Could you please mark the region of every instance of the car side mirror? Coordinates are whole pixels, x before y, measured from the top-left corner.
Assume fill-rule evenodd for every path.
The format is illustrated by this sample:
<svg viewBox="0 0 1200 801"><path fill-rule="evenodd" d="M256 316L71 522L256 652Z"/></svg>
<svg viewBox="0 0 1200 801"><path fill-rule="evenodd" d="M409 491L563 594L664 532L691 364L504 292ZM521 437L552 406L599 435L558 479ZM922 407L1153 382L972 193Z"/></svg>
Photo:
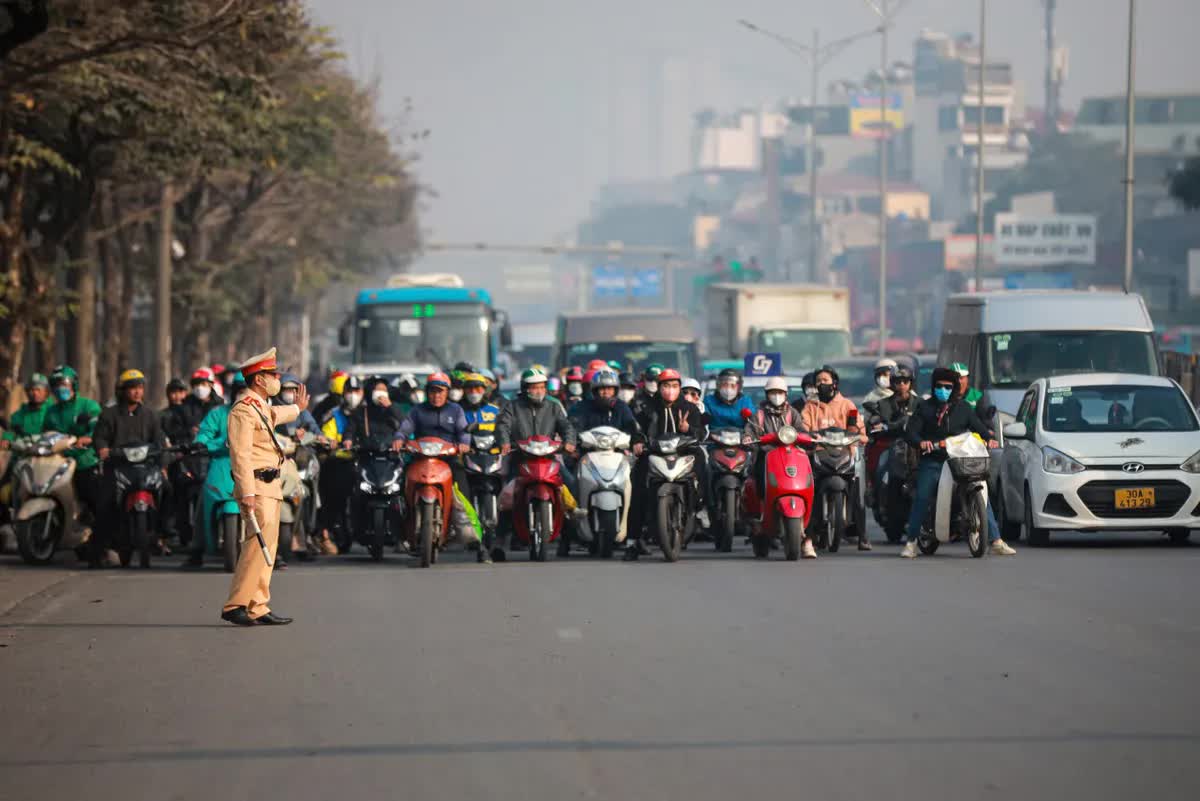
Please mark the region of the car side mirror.
<svg viewBox="0 0 1200 801"><path fill-rule="evenodd" d="M1005 425L1003 429L1004 436L1009 439L1025 439L1028 437L1026 425L1021 422L1016 422Z"/></svg>

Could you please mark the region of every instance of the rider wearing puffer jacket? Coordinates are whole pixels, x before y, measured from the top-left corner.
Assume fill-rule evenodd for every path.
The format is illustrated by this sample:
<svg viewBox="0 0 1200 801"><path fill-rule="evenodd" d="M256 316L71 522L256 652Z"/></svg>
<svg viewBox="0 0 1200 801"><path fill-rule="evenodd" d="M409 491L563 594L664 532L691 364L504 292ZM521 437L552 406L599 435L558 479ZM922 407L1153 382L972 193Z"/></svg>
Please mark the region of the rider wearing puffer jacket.
<svg viewBox="0 0 1200 801"><path fill-rule="evenodd" d="M709 395L705 401L705 409L709 416L709 429L728 428L743 428L745 420L742 412L747 411L753 414L755 410L754 402L743 393L743 383L741 375L735 370L727 369L719 373L715 392Z"/></svg>

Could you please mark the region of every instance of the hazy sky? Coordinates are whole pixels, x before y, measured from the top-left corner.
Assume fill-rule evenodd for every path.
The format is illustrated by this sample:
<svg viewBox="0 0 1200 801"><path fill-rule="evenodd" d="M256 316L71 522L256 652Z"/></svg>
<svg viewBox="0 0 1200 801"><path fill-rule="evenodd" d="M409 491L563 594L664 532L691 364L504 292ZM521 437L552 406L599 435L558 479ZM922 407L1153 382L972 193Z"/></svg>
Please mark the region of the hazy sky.
<svg viewBox="0 0 1200 801"><path fill-rule="evenodd" d="M339 33L357 75L380 74L385 112L398 115L410 97L414 108L411 126L432 131L420 148L419 177L435 191L422 218L431 239L538 243L570 231L585 214L596 187L610 178L645 178L686 163L691 112L708 105L722 110L776 103L781 97L803 97L809 82L806 64L774 43L740 29L734 21L741 17L807 42L815 25L830 39L871 27L874 16L860 0L605 0L309 0L317 18ZM1071 50L1065 102L1074 108L1082 96L1123 92L1127 0L1059 0L1058 36ZM1195 53L1200 31L1200 0L1141 0L1139 4L1139 90L1200 89ZM1038 0L990 0L989 56L1011 59L1030 105L1042 105L1042 3ZM894 59L911 61L913 39L922 27L954 33L976 30L979 0L913 0L900 15L890 45ZM878 37L850 48L828 67L822 79L859 78L878 61Z"/></svg>

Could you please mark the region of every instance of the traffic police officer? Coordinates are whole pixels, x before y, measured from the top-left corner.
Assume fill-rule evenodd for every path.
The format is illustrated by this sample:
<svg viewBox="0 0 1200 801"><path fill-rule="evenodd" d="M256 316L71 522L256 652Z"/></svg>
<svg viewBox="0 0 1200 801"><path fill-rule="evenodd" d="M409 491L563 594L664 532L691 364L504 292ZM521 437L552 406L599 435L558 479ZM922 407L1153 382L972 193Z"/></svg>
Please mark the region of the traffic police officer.
<svg viewBox="0 0 1200 801"><path fill-rule="evenodd" d="M280 468L284 460L282 450L274 435L274 427L292 422L307 405L307 392L303 385L296 389L295 405L270 405L269 400L281 390L280 373L276 361L276 348L245 361L241 368L248 390L233 406L228 416L228 440L235 493L244 516L255 515L267 549L273 555L277 553L280 505L282 500ZM222 619L237 625L281 625L290 623L292 619L273 614L268 607L272 567L253 543L245 543L241 550L228 599L223 608Z"/></svg>

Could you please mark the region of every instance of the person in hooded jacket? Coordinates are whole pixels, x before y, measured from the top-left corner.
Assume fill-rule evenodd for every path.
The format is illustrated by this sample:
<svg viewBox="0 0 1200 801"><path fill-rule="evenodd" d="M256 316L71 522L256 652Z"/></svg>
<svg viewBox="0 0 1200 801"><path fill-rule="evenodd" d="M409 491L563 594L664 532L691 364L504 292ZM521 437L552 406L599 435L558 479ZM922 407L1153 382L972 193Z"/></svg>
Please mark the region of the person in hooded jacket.
<svg viewBox="0 0 1200 801"><path fill-rule="evenodd" d="M664 368L662 364L654 363L647 366L642 373L642 384L638 389L630 406L636 416L640 416L648 404L652 402L657 395L658 387L658 377Z"/></svg>
<svg viewBox="0 0 1200 801"><path fill-rule="evenodd" d="M863 398L864 406L868 403L875 404L891 395L892 391L890 377L898 367L897 361L888 357L883 357L876 362L874 368L874 377L875 385L869 393Z"/></svg>
<svg viewBox="0 0 1200 801"><path fill-rule="evenodd" d="M348 531L343 531L338 545L330 535L343 524L347 501L352 495L355 477L353 453L345 449L339 449L324 461L317 481L321 504L317 514L320 528L319 544L322 554L337 555L340 549L353 543ZM330 443L342 443L352 415L362 403L364 395L362 381L356 376L331 378L331 395L336 395L338 402L322 417L314 413L314 418L322 425L321 432Z"/></svg>
<svg viewBox="0 0 1200 801"><path fill-rule="evenodd" d="M657 393L643 408L636 418L640 430L633 447L637 458L631 478L632 492L629 522L629 540L626 547L625 559L631 561L648 552L641 536L649 501L649 462L645 452L645 443L675 433L701 438L705 435L706 428L702 413L697 407L682 398L682 378L674 368L665 368L655 374ZM710 484L706 460L699 443L687 452L694 457L695 474L698 481L697 517L706 528L708 524L707 499Z"/></svg>
<svg viewBox="0 0 1200 801"><path fill-rule="evenodd" d="M755 406L752 400L744 394L742 376L734 369L725 369L718 374L716 390L706 399L705 408L709 417L709 427L713 429L724 428L742 429L746 423L742 412L755 413Z"/></svg>
<svg viewBox="0 0 1200 801"><path fill-rule="evenodd" d="M207 368L200 368L192 373L190 381L190 391L179 404L169 406L160 417L164 433L173 445L178 446L191 443L199 429L200 423L211 409L222 405L222 400L213 393L211 371Z"/></svg>
<svg viewBox="0 0 1200 801"><path fill-rule="evenodd" d="M839 393L839 378L835 368L824 366L815 372L816 400L807 400L801 414L806 430L810 432L819 432L827 428L842 428L851 433L857 433L851 429L858 429L863 442L867 440L859 425L851 425L851 417L858 418L857 409L854 403Z"/></svg>
<svg viewBox="0 0 1200 801"><path fill-rule="evenodd" d="M627 404L617 397L619 386L619 379L616 373L609 371L602 371L595 376L592 383L592 397L577 404L570 410L569 417L576 431L580 432L603 426L613 427L633 437L637 436L638 428L633 412Z"/></svg>
<svg viewBox="0 0 1200 801"><path fill-rule="evenodd" d="M971 431L987 441L992 433L959 393L960 374L950 368L938 367L932 372L932 396L922 401L909 419L906 432L907 440L921 452L916 474L916 490L906 529L906 543L900 555L904 558L912 559L918 556L917 541L930 504L935 498L943 465L946 459L945 439ZM996 555L1012 555L1017 552L1002 540L990 503L987 512L991 552ZM987 447L994 449L998 445L990 440Z"/></svg>
<svg viewBox="0 0 1200 801"><path fill-rule="evenodd" d="M816 388L815 371L811 371L802 376L801 387L801 392L799 396L792 400L791 404L796 411L802 413L805 407L808 402L817 400L818 397Z"/></svg>
<svg viewBox="0 0 1200 801"><path fill-rule="evenodd" d="M392 402L386 380L380 377L372 377L363 384L366 402L361 404L348 415L347 424L342 433L344 448L348 443L354 446L381 445L399 450L403 444L394 439L403 424L404 417Z"/></svg>

